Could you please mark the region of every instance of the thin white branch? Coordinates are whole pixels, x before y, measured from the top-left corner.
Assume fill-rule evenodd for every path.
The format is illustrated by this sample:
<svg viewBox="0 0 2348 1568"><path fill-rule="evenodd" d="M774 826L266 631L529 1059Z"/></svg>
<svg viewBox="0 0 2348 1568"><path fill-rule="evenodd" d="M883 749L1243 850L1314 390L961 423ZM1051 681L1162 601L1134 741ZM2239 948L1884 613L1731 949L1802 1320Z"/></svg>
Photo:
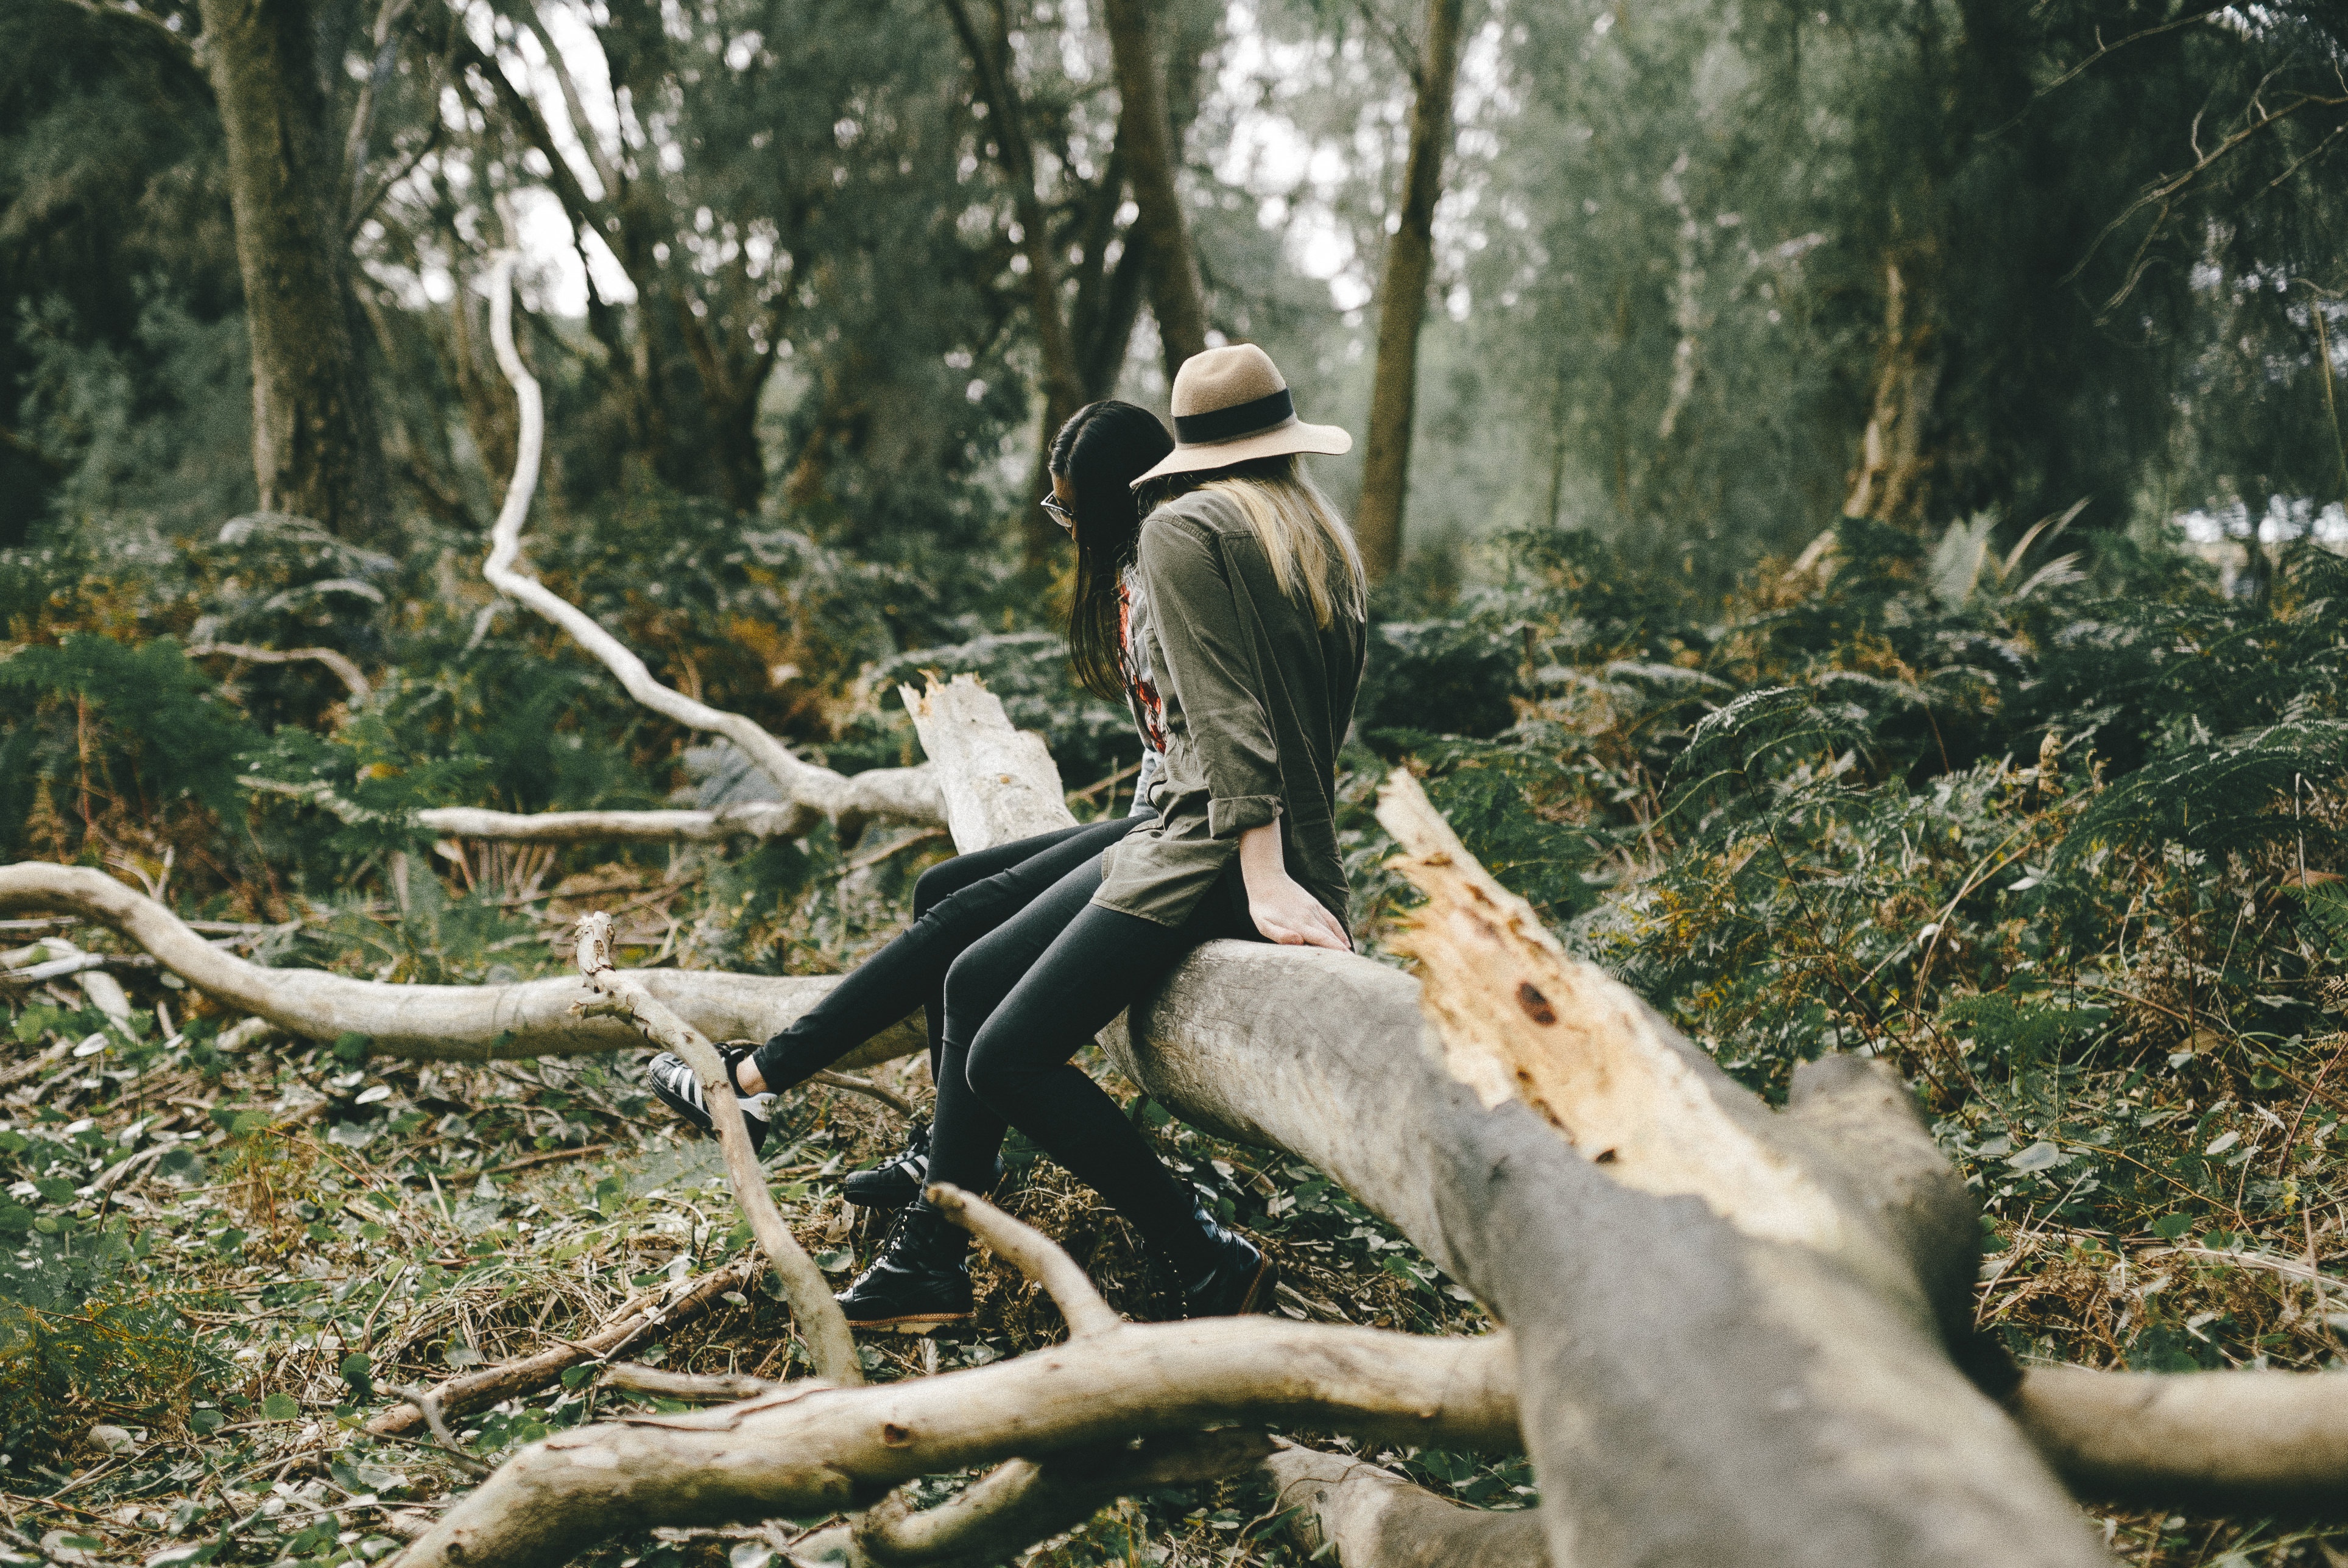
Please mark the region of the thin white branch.
<svg viewBox="0 0 2348 1568"><path fill-rule="evenodd" d="M638 703L691 729L725 735L777 783L786 799L819 809L851 835L874 819L934 824L942 819L937 789L927 768L871 770L850 777L806 762L749 718L708 706L661 684L638 656L587 613L556 594L519 566L522 530L538 482L544 440L543 398L539 385L516 350L512 329L511 276L517 258L510 252L499 257L490 278L491 334L499 366L514 389L520 407L515 470L492 531L492 548L483 573L491 585L558 626L602 663Z"/></svg>
<svg viewBox="0 0 2348 1568"><path fill-rule="evenodd" d="M372 694L372 687L355 663L338 651L321 647L308 647L282 651L269 650L242 643L200 642L188 645L186 651L191 657L224 656L252 663L277 664L312 661L324 665L342 682L353 703L365 703Z"/></svg>

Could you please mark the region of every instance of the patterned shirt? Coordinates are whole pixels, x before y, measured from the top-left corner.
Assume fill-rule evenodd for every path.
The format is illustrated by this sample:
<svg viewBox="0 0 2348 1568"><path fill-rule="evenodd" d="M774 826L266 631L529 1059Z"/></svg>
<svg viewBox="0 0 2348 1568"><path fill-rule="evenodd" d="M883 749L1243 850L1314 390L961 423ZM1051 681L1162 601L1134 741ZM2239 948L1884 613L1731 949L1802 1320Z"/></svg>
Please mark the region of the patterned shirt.
<svg viewBox="0 0 2348 1568"><path fill-rule="evenodd" d="M1138 566L1129 565L1120 572L1117 585L1120 660L1129 706L1145 746L1136 779L1130 815L1154 815L1157 810L1151 800L1154 785L1162 773L1165 741L1165 712L1149 659L1151 617L1147 595L1141 585Z"/></svg>

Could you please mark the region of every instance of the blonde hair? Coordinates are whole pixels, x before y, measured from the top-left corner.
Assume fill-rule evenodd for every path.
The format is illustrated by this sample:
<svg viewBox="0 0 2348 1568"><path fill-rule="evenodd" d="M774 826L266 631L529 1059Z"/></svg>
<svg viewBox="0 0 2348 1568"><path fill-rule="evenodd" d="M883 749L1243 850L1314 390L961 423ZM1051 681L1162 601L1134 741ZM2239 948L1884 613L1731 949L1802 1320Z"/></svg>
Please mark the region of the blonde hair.
<svg viewBox="0 0 2348 1568"><path fill-rule="evenodd" d="M1354 620L1366 620L1366 576L1352 530L1292 455L1234 467L1198 487L1231 497L1249 522L1271 566L1278 588L1293 601L1301 584L1317 625L1326 629L1340 610Z"/></svg>

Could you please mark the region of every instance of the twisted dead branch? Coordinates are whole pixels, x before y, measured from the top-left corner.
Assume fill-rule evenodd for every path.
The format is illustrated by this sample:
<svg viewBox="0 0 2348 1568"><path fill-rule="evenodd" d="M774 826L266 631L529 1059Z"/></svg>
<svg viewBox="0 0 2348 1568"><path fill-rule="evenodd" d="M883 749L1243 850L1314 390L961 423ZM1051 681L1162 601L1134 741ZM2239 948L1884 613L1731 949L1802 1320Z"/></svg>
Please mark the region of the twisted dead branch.
<svg viewBox="0 0 2348 1568"><path fill-rule="evenodd" d="M396 1560L402 1567L490 1562L524 1567L560 1563L620 1523L715 1524L740 1519L880 1507L850 1532L858 1551L872 1563L990 1562L1159 1477L1253 1460L1266 1445L1200 1430L1224 1423L1309 1425L1373 1439L1509 1452L1517 1443L1508 1335L1452 1340L1250 1317L1163 1325L1101 1324L1091 1285L1053 1244L972 1195L939 1189L975 1233L1015 1249L1005 1255L1058 1290L1063 1311L1096 1327L1068 1345L987 1367L860 1389L801 1381L703 1415L613 1420L546 1440L517 1455ZM949 1508L916 1514L890 1491L919 1475L1011 1460Z"/></svg>
<svg viewBox="0 0 2348 1568"><path fill-rule="evenodd" d="M762 1264L751 1259L728 1265L702 1276L649 1291L625 1303L597 1330L583 1339L561 1341L546 1350L449 1378L431 1391L444 1416L461 1416L549 1386L574 1365L608 1360L655 1328L673 1328L701 1315L726 1294L741 1292L755 1281ZM411 1434L427 1424L424 1411L414 1401L395 1406L369 1419L366 1430L398 1437Z"/></svg>
<svg viewBox="0 0 2348 1568"><path fill-rule="evenodd" d="M854 838L869 820L932 824L941 819L936 789L927 768L870 770L850 777L807 762L749 718L708 706L659 683L641 659L592 617L547 588L520 566L522 530L538 480L543 450L544 417L541 390L514 347L511 277L517 260L510 252L499 259L489 279L492 340L499 367L515 390L520 409L516 467L494 526L484 576L495 589L558 626L601 662L637 702L688 728L723 735L744 752L778 787L786 803L808 806L833 822L844 842Z"/></svg>
<svg viewBox="0 0 2348 1568"><path fill-rule="evenodd" d="M189 644L185 651L190 657L225 656L247 663L277 664L309 661L321 663L341 682L352 703L365 703L372 695L372 687L354 661L338 651L322 647L307 647L279 651L239 643L201 641Z"/></svg>
<svg viewBox="0 0 2348 1568"><path fill-rule="evenodd" d="M695 1072L716 1132L734 1198L779 1279L818 1374L836 1385L851 1386L862 1381L861 1368L846 1319L821 1272L797 1242L773 1200L740 1111L728 1070L715 1044L652 995L641 978L613 967L610 953L611 917L597 911L579 921L575 961L587 982L654 1042L681 1056Z"/></svg>

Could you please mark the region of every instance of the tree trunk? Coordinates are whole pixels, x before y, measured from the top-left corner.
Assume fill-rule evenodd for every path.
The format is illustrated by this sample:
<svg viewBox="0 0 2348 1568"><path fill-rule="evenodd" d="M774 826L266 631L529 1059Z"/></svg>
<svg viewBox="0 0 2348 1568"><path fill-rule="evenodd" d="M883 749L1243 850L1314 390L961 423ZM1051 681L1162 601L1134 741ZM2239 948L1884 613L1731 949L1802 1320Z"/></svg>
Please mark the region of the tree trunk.
<svg viewBox="0 0 2348 1568"><path fill-rule="evenodd" d="M1035 494L1048 487L1046 458L1057 429L1078 406L1084 385L1060 291L1060 273L1036 180L1033 153L1025 128L1024 107L1010 74L1012 61L1007 16L996 0L991 33L983 33L971 15L968 0L943 0L958 36L972 61L981 100L987 108L999 159L1012 192L1020 231L1018 238L1042 364L1043 399ZM1025 567L1032 574L1044 569L1063 540L1058 528L1031 500L1019 513Z"/></svg>
<svg viewBox="0 0 2348 1568"><path fill-rule="evenodd" d="M1117 144L1129 162L1134 197L1138 212L1129 242L1141 244L1148 257L1151 308L1158 321L1169 384L1182 362L1207 348L1205 306L1196 258L1176 183L1177 146L1169 110L1166 77L1147 0L1105 0L1105 16L1120 99Z"/></svg>
<svg viewBox="0 0 2348 1568"><path fill-rule="evenodd" d="M1419 67L1399 223L1391 239L1380 292L1376 354L1360 500L1354 528L1365 567L1374 581L1388 575L1400 564L1414 412L1418 340L1432 272L1432 217L1440 194L1444 161L1454 138L1453 107L1463 0L1429 0L1424 56Z"/></svg>
<svg viewBox="0 0 2348 1568"><path fill-rule="evenodd" d="M1845 515L1913 526L1924 521L1934 466L1928 440L1942 370L1942 343L1931 310L1934 304L1929 260L1904 270L1897 259L1885 263L1885 314L1869 414L1844 508Z"/></svg>
<svg viewBox="0 0 2348 1568"><path fill-rule="evenodd" d="M226 136L227 168L252 359L254 463L262 508L309 517L347 538L377 538L385 528L383 466L372 397L354 327L342 225L345 204L316 65L313 15L304 0L201 0L204 47Z"/></svg>

